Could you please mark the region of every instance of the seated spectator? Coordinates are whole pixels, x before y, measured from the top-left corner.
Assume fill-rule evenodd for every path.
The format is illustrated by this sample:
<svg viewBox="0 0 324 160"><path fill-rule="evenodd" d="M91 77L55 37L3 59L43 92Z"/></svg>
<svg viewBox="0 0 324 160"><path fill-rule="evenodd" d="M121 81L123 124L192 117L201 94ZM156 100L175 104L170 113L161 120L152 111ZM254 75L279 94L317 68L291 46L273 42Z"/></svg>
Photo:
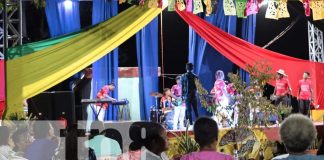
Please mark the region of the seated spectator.
<svg viewBox="0 0 324 160"><path fill-rule="evenodd" d="M0 156L0 160L25 160L25 158L20 157L16 155L16 154L12 149L10 145L9 146L10 133L9 129L5 126L0 126Z"/></svg>
<svg viewBox="0 0 324 160"><path fill-rule="evenodd" d="M316 131L315 126L314 126L312 121L307 117L301 114L295 114L291 115L283 121L280 127L280 133L281 139L283 142L288 153L288 154L280 156L273 158L275 160L280 160L278 159L285 160L317 160L321 159L315 155L312 155L306 154L306 151L311 145L314 141L316 137ZM323 159L324 157L320 158Z"/></svg>
<svg viewBox="0 0 324 160"><path fill-rule="evenodd" d="M13 149L16 153L17 156L19 156L23 157L28 146L32 143L32 139L30 134L27 128L20 128L16 130L11 137L14 143L15 147Z"/></svg>
<svg viewBox="0 0 324 160"><path fill-rule="evenodd" d="M77 160L79 159L84 160L95 160L97 159L94 151L90 148L86 148L84 145L84 141L82 141L82 136L83 137L85 141L86 136L85 135L85 131L81 129L78 129L78 126L75 124L68 128L66 135L66 140L65 144L66 145L62 144L63 147L60 148L59 153L56 159ZM80 140L81 138L81 141L78 140Z"/></svg>
<svg viewBox="0 0 324 160"><path fill-rule="evenodd" d="M129 148L129 151L125 153L118 157L118 160L166 160L168 159L164 152L168 149L168 145L167 136L166 130L159 124L151 122L136 122L131 125L131 126L129 130L129 135L133 142L132 143ZM142 132L144 128L145 130L145 139L143 139Z"/></svg>
<svg viewBox="0 0 324 160"><path fill-rule="evenodd" d="M216 122L212 119L208 117L202 117L198 119L194 125L194 133L195 141L199 144L200 148L200 151L190 153L181 157L181 160L198 160L202 159L206 160L210 159L211 160L233 160L233 157L222 153L216 152L216 147L218 139L218 127Z"/></svg>
<svg viewBox="0 0 324 160"><path fill-rule="evenodd" d="M58 146L58 144L52 140L55 136L54 135L54 129L50 123L46 121L35 121L34 125L33 126L33 134L35 139L32 143L32 144L28 146L24 157L31 160L51 160L54 155L56 150Z"/></svg>
<svg viewBox="0 0 324 160"><path fill-rule="evenodd" d="M103 122L99 121L94 121L91 125L91 136L92 138L88 141L85 142L85 146L90 148L94 150L97 158L100 159L100 158L109 157L116 157L120 155L122 153L121 148L119 144L116 140L109 138L104 135L105 134L104 130L104 126ZM102 134L99 133L102 132Z"/></svg>

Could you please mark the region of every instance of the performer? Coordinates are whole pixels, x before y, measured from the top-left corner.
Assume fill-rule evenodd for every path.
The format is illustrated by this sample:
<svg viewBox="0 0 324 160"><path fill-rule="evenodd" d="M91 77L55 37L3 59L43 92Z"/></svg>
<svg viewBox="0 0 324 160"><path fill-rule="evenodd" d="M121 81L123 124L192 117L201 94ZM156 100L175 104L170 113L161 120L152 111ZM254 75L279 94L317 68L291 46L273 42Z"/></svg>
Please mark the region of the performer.
<svg viewBox="0 0 324 160"><path fill-rule="evenodd" d="M224 72L220 70L217 70L215 74L216 81L215 81L213 89L211 90L211 94L215 96L215 102L219 104L220 106L225 107L229 105L229 102L226 84L225 85L224 78Z"/></svg>
<svg viewBox="0 0 324 160"><path fill-rule="evenodd" d="M174 113L173 124L173 130L181 129L181 130L185 128L184 125L185 112L186 108L185 107L185 102L184 104L181 98L182 96L182 95L181 76L177 76L176 79L176 84L172 86L171 91L172 93L175 97L174 101L175 103ZM178 122L179 124L179 129L178 126Z"/></svg>
<svg viewBox="0 0 324 160"><path fill-rule="evenodd" d="M115 87L115 84L114 83L110 83L110 84L103 86L97 94L96 99L105 99L113 101L115 101L117 100L109 96L109 93L113 91L114 91ZM106 103L102 104L99 104L95 105L95 109L97 114L99 113L98 118L99 121L104 121L104 118L107 107L108 109L108 104ZM101 111L100 109L101 107Z"/></svg>
<svg viewBox="0 0 324 160"><path fill-rule="evenodd" d="M195 84L195 80L199 77L192 72L193 68L194 67L192 63L188 63L187 62L186 67L187 72L182 75L181 78L182 92L182 96L185 101L186 107L186 119L189 119L190 126L191 125L193 124L192 117L192 109L194 110L195 116L197 119L198 117L197 100L196 95L197 89Z"/></svg>
<svg viewBox="0 0 324 160"><path fill-rule="evenodd" d="M303 79L299 80L298 85L298 94L297 98L299 105L299 112L302 114L309 116L310 114L309 112L310 108L310 104L313 100L313 94L311 85L310 74L309 72L304 72L303 77Z"/></svg>
<svg viewBox="0 0 324 160"><path fill-rule="evenodd" d="M172 108L172 99L171 94L172 96L171 90L169 88L165 88L163 91L163 96L160 101L160 108L164 111L173 109Z"/></svg>
<svg viewBox="0 0 324 160"><path fill-rule="evenodd" d="M277 76L276 83L274 91L275 101L275 105L279 105L281 103L283 105L289 105L288 102L288 95L291 91L291 88L288 80L284 70L280 69L277 72Z"/></svg>

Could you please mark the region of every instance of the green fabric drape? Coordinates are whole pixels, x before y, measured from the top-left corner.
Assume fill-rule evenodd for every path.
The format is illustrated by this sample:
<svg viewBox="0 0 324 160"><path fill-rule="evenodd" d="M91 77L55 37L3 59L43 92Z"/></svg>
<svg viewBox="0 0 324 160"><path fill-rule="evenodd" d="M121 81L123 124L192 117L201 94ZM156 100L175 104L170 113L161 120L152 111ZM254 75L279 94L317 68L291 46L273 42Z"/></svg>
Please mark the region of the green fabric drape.
<svg viewBox="0 0 324 160"><path fill-rule="evenodd" d="M113 50L132 36L145 26L157 16L159 15L162 10L161 8L144 8L141 6L133 6L123 12L103 23L93 28L79 34L65 41L52 46L22 57L7 61L7 103L6 118L12 114L22 111L22 103L24 99L32 97L44 91L68 78L94 62Z"/></svg>

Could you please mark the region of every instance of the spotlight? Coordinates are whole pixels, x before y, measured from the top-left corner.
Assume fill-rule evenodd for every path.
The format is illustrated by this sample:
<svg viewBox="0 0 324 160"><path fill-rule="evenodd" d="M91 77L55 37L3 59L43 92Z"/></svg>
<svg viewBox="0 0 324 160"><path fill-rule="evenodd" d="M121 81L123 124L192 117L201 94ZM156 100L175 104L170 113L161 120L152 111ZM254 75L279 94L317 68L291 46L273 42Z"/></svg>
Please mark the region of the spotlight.
<svg viewBox="0 0 324 160"><path fill-rule="evenodd" d="M62 3L64 3L64 7L69 10L73 9L72 8L72 2L73 4L72 0L66 0Z"/></svg>

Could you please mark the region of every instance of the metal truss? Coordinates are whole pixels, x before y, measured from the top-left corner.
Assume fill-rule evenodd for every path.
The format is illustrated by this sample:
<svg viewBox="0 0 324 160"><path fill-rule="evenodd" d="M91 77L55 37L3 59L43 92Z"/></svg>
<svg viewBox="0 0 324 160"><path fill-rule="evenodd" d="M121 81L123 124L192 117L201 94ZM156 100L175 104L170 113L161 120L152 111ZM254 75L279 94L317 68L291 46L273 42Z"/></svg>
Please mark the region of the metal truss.
<svg viewBox="0 0 324 160"><path fill-rule="evenodd" d="M3 4L2 3L2 8L0 10L0 59L4 59L5 57L5 52L8 47L13 47L17 45L21 45L22 43L22 0L4 0L5 5ZM7 56L11 56L12 59L15 55L9 55ZM21 53L16 53L17 55Z"/></svg>
<svg viewBox="0 0 324 160"><path fill-rule="evenodd" d="M309 49L309 60L311 61L324 63L324 55L323 38L323 32L316 27L312 24L309 21L308 23L308 31Z"/></svg>

